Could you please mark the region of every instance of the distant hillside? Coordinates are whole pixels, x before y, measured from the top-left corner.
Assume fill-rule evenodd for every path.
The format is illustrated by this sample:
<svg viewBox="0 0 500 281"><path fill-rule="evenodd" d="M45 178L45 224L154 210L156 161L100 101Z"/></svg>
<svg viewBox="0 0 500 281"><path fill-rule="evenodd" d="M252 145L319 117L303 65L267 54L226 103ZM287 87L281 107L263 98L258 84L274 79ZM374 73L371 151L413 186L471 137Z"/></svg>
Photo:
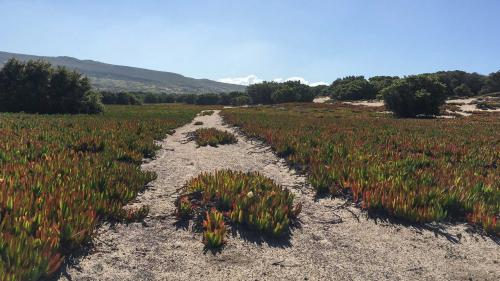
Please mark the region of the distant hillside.
<svg viewBox="0 0 500 281"><path fill-rule="evenodd" d="M3 52L0 51L0 67L9 59L13 57L23 61L34 59L41 59L46 60L55 65L59 65L74 69L86 75L91 79L93 86L101 90L118 91L140 91L174 93L193 93L222 92L241 91L246 90L244 86L222 83L206 79L196 79L183 76L175 73L149 70L140 68L108 64L96 61L88 60L81 60L71 57L62 56L60 57L50 57L36 56Z"/></svg>

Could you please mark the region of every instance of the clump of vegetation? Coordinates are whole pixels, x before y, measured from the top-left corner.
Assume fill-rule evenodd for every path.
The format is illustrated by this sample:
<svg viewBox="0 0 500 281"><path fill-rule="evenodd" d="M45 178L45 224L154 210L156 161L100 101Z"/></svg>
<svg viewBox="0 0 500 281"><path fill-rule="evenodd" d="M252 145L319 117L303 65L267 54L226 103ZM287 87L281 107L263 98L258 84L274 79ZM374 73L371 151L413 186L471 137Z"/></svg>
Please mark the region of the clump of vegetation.
<svg viewBox="0 0 500 281"><path fill-rule="evenodd" d="M80 113L91 114L103 112L104 108L102 104L100 95L92 90L89 79L74 71L69 71L63 67L53 68L50 63L42 61L35 61L31 60L25 63L11 58L3 67L0 71L0 112L19 112L53 114L56 113L66 113L75 114Z"/></svg>
<svg viewBox="0 0 500 281"><path fill-rule="evenodd" d="M195 124L193 125L195 125L199 126L205 124L201 121L197 121L193 123Z"/></svg>
<svg viewBox="0 0 500 281"><path fill-rule="evenodd" d="M206 110L204 111L203 111L199 114L202 116L210 116L214 114L214 111L212 110Z"/></svg>
<svg viewBox="0 0 500 281"><path fill-rule="evenodd" d="M206 212L205 220L203 222L203 243L209 248L217 248L221 247L224 243L225 236L227 231L226 226L224 222L224 218L222 213L218 211L214 208L210 209L212 210Z"/></svg>
<svg viewBox="0 0 500 281"><path fill-rule="evenodd" d="M360 100L375 99L376 95L375 87L362 76L349 76L344 78L335 80L330 87L330 95L332 99L343 100Z"/></svg>
<svg viewBox="0 0 500 281"><path fill-rule="evenodd" d="M288 81L283 83L271 82L265 82L257 84L253 84L247 87L247 93L251 100L252 104L270 104L288 102L311 102L314 98L314 93L308 85L302 84L298 81Z"/></svg>
<svg viewBox="0 0 500 281"><path fill-rule="evenodd" d="M305 172L318 193L346 196L359 203L364 209L384 211L393 216L416 222L425 222L447 220L468 221L494 233L500 233L499 215L500 211L500 175L498 171L499 155L500 123L497 115L487 114L456 119L431 120L425 119L398 119L368 110L363 110L340 104L313 104L297 106L287 104L284 111L271 108L244 108L223 110L222 114L227 122L240 127L247 135L261 139L267 143L290 164Z"/></svg>
<svg viewBox="0 0 500 281"><path fill-rule="evenodd" d="M157 150L153 140L163 139L168 130L190 122L201 108L191 106L110 106L103 115L54 115L0 114L0 280L35 280L53 273L58 269L65 255L81 245L90 238L99 220L136 221L146 216L148 211L147 207L125 211L122 207L133 199L155 175L138 169L142 158L151 156Z"/></svg>
<svg viewBox="0 0 500 281"><path fill-rule="evenodd" d="M218 147L216 146L221 145L232 144L237 143L237 139L235 135L231 133L226 131L222 131L215 128L200 128L193 132L190 139L194 139L198 146L205 146L209 145L213 147Z"/></svg>
<svg viewBox="0 0 500 281"><path fill-rule="evenodd" d="M117 215L117 219L120 221L128 223L134 222L138 222L144 220L144 218L146 218L149 213L149 206L145 205L144 205L139 208L134 208L124 209Z"/></svg>
<svg viewBox="0 0 500 281"><path fill-rule="evenodd" d="M438 81L436 78L426 75L421 75L417 76L409 76L395 82L390 86L383 89L381 93L383 97L386 108L394 112L397 117L415 117L418 115L435 115L439 114L439 108L444 102L446 98L446 86Z"/></svg>
<svg viewBox="0 0 500 281"><path fill-rule="evenodd" d="M132 93L126 92L114 92L102 91L100 93L102 97L102 102L105 104L110 104L131 105L140 105L143 103L142 102L139 97Z"/></svg>
<svg viewBox="0 0 500 281"><path fill-rule="evenodd" d="M226 231L223 221L223 217L231 223L248 227L262 234L279 237L287 233L291 224L296 221L297 217L301 210L301 204L294 206L293 201L294 197L288 190L281 187L268 178L263 176L256 172L247 173L228 170L224 170L211 173L203 173L187 182L181 195L176 202L178 219L188 219L192 218L198 223L203 219L204 235L204 242L216 246L223 242L223 235Z"/></svg>
<svg viewBox="0 0 500 281"><path fill-rule="evenodd" d="M489 74L485 80L484 86L482 88L480 92L482 94L496 93L500 92L500 70L496 72L494 72Z"/></svg>

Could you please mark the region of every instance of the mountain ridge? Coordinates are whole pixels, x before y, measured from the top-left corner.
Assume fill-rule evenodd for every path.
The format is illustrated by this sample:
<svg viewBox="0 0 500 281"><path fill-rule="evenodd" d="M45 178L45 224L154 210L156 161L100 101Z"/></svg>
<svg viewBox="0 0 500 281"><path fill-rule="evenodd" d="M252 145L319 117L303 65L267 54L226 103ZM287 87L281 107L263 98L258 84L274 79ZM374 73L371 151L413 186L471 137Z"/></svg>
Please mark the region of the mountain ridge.
<svg viewBox="0 0 500 281"><path fill-rule="evenodd" d="M114 91L138 91L160 93L193 93L197 94L201 93L218 92L245 91L244 86L219 82L207 79L198 79L184 76L178 73L146 69L136 67L110 64L98 61L87 59L82 60L71 56L40 56L5 52L0 50L0 66L6 63L8 59L15 58L22 61L32 60L45 60L54 65L64 66L70 69L75 70L89 77L93 86L99 90Z"/></svg>

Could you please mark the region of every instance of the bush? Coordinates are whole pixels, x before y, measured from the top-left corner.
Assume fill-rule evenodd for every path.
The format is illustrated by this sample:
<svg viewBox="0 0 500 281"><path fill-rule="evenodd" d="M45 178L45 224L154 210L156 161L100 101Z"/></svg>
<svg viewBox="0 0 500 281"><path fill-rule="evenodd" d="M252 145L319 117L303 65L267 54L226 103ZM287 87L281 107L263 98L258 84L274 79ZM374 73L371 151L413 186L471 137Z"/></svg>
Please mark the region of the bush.
<svg viewBox="0 0 500 281"><path fill-rule="evenodd" d="M100 95L91 90L89 79L74 71L69 71L63 67L53 68L50 63L38 60L36 61L31 60L25 63L11 58L0 71L0 111L5 112L20 112L52 114L53 113L69 113L73 114L80 113L98 113L103 111L103 107L100 101Z"/></svg>
<svg viewBox="0 0 500 281"><path fill-rule="evenodd" d="M376 96L376 92L374 86L367 81L363 76L349 76L344 78L335 80L330 87L330 95L332 99L343 100L359 100L374 99Z"/></svg>
<svg viewBox="0 0 500 281"><path fill-rule="evenodd" d="M370 78L369 77L369 82L373 87L376 94L376 98L382 98L380 92L385 88L391 85L400 78L397 76L375 76Z"/></svg>
<svg viewBox="0 0 500 281"><path fill-rule="evenodd" d="M416 76L409 76L396 82L392 85L382 90L382 95L384 99L385 106L390 110L394 112L397 117L414 117L420 114L429 115L435 115L439 113L439 106L443 104L446 97L446 86L438 81L435 77L427 75L420 75Z"/></svg>

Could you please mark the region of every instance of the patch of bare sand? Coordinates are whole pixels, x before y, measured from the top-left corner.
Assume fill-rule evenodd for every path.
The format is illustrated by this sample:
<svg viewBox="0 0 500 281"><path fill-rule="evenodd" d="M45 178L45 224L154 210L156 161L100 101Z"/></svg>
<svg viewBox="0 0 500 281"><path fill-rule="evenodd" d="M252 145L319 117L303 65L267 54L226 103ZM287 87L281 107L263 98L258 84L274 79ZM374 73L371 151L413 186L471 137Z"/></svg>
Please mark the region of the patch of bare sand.
<svg viewBox="0 0 500 281"><path fill-rule="evenodd" d="M317 97L313 99L313 103L324 103L330 100L330 97L324 96L320 96L322 97Z"/></svg>
<svg viewBox="0 0 500 281"><path fill-rule="evenodd" d="M489 99L487 98L462 98L460 99L451 99L446 101L447 104L452 104L457 105L460 111L456 111L455 113L457 113L463 116L469 116L474 112L500 112L500 108L496 109L484 109L478 108L476 103L481 100L484 99Z"/></svg>
<svg viewBox="0 0 500 281"><path fill-rule="evenodd" d="M354 105L358 105L372 107L380 107L384 106L384 102L379 100L368 100L364 101L358 101L348 102L344 102L342 103Z"/></svg>
<svg viewBox="0 0 500 281"><path fill-rule="evenodd" d="M500 256L499 245L493 240L467 231L467 225L445 226L441 224L423 227L394 224L382 219L370 219L356 208L344 205L344 201L337 199L314 200L314 193L304 177L291 170L265 146L260 142L248 140L235 130L224 125L217 110L213 116L199 116L190 124L177 129L176 133L161 142L162 149L156 159L143 165L144 169L157 172L158 177L138 199L136 204L146 204L152 208L144 223L120 224L113 226L106 224L98 229L91 252L76 259L75 263L64 270L59 280L297 280L500 280L499 264ZM175 226L174 202L179 190L188 179L202 172L228 168L246 171L259 171L295 193L298 201L303 203L303 211L300 216L301 227L293 230L291 238L288 242L262 241L240 234L228 237L226 247L219 253L204 252L201 234ZM239 140L237 144L214 147L197 147L193 142L186 142L186 134L200 127L214 127L236 133ZM194 126L194 121L203 121L203 126Z"/></svg>

